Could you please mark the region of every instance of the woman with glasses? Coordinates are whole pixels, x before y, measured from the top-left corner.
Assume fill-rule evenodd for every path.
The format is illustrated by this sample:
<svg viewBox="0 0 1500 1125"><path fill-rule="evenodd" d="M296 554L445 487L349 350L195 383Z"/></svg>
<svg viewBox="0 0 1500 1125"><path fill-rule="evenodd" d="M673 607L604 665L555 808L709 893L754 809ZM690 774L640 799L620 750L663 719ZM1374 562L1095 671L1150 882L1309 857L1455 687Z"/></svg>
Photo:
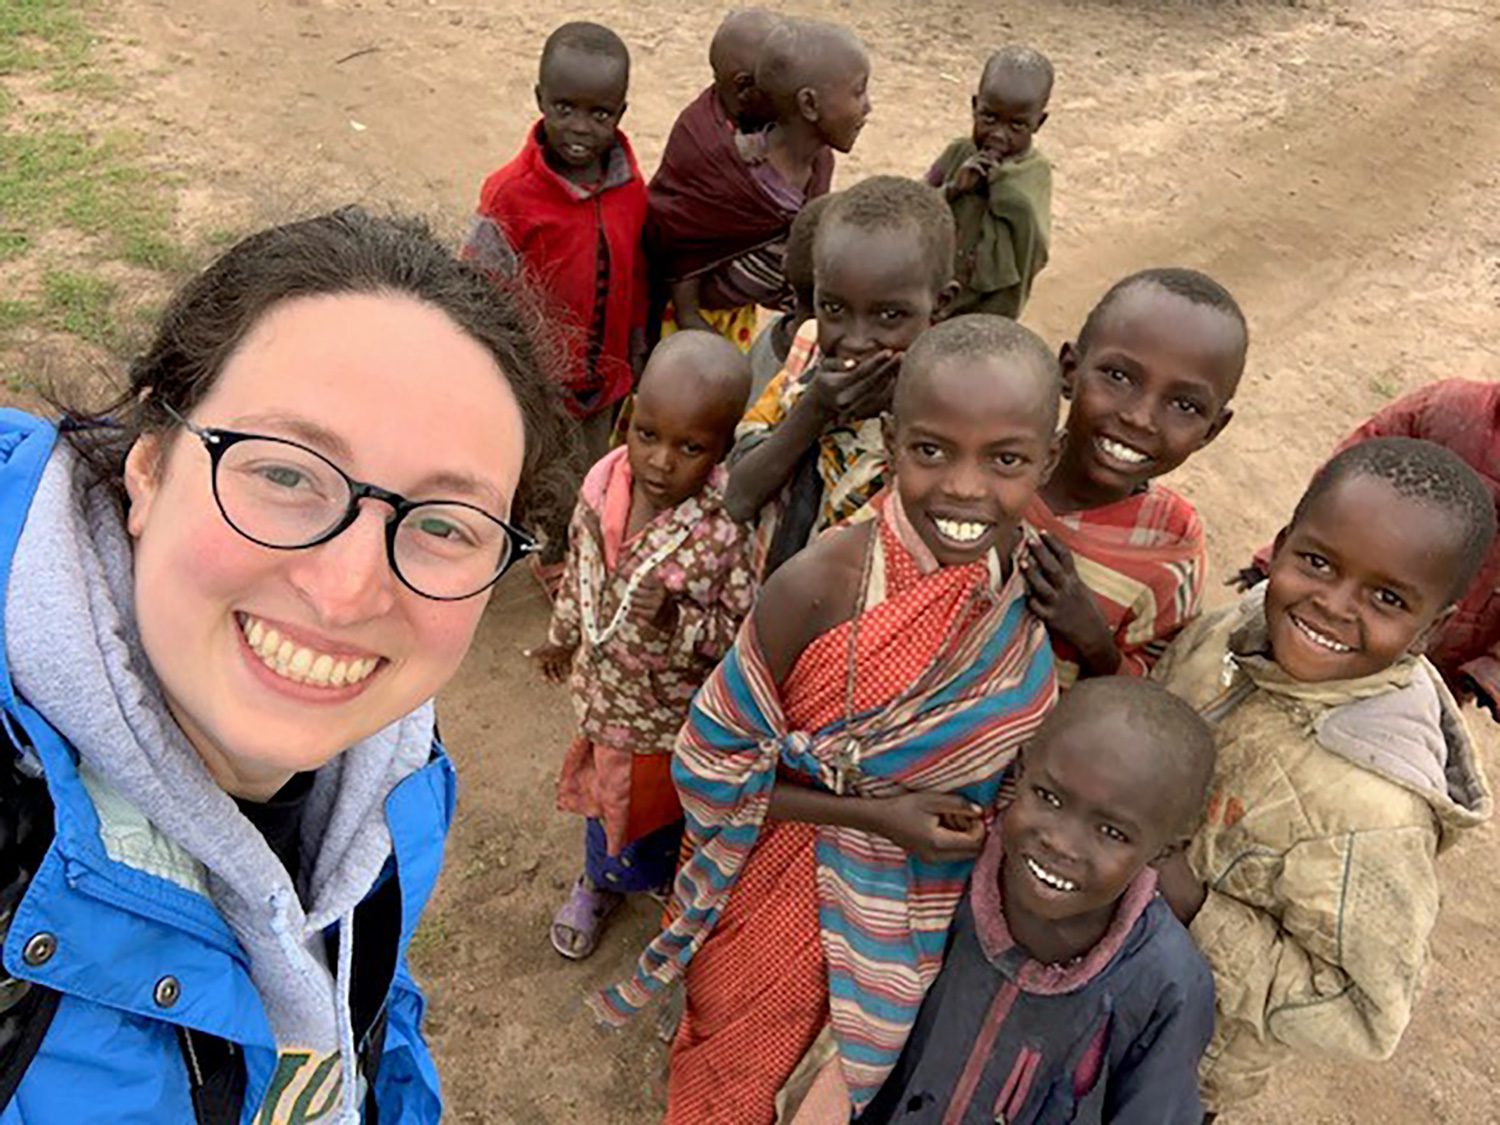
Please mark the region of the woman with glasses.
<svg viewBox="0 0 1500 1125"><path fill-rule="evenodd" d="M60 428L15 411L0 412L0 572L8 576L0 631L0 925L5 931L0 993L0 1122L437 1122L437 1075L420 1033L422 1000L405 967L405 949L436 879L454 800L454 773L435 737L432 700L464 659L494 582L535 544L519 527L566 492L571 453L524 312L444 251L420 225L349 209L248 237L184 287L166 312L152 348L131 367L128 394L102 417L75 415Z"/></svg>

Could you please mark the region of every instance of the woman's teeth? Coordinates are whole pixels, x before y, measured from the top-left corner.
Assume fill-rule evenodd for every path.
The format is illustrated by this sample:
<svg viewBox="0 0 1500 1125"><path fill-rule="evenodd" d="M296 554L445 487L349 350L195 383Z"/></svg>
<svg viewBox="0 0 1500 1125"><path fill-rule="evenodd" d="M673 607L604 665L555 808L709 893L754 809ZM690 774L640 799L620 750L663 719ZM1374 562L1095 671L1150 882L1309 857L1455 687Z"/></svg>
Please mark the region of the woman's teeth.
<svg viewBox="0 0 1500 1125"><path fill-rule="evenodd" d="M1029 857L1022 857L1033 876L1041 882L1055 889L1066 892L1073 892L1078 890L1078 883L1068 880L1044 868Z"/></svg>
<svg viewBox="0 0 1500 1125"><path fill-rule="evenodd" d="M249 646L265 666L280 676L294 682L332 688L352 686L366 679L377 668L379 657L357 658L337 657L295 644L292 640L282 637L276 629L248 615L239 615L239 624Z"/></svg>
<svg viewBox="0 0 1500 1125"><path fill-rule="evenodd" d="M1106 437L1097 438L1099 448L1108 456L1128 464L1137 465L1143 464L1151 459L1147 455L1129 446Z"/></svg>
<svg viewBox="0 0 1500 1125"><path fill-rule="evenodd" d="M934 525L945 538L960 543L971 543L977 541L989 530L991 525L984 523L948 520L934 517Z"/></svg>
<svg viewBox="0 0 1500 1125"><path fill-rule="evenodd" d="M1299 619L1294 615L1289 615L1291 621L1302 634L1315 644L1333 652L1343 654L1353 652L1353 647L1341 643L1319 632Z"/></svg>

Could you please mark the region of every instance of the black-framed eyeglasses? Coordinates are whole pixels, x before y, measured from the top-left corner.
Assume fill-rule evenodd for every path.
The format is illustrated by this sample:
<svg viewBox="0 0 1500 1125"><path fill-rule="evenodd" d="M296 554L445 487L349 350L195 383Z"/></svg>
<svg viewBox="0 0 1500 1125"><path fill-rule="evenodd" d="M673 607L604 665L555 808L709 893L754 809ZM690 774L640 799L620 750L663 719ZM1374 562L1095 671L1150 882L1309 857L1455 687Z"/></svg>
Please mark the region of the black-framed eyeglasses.
<svg viewBox="0 0 1500 1125"><path fill-rule="evenodd" d="M288 439L195 425L164 404L166 411L204 444L210 458L213 496L224 519L239 535L261 546L284 551L311 548L332 540L356 521L362 500L373 499L392 508L386 523L387 557L394 574L410 591L432 600L455 601L472 597L489 588L520 558L540 549L534 538L471 503L446 500L410 500L400 494L355 479L319 452Z"/></svg>

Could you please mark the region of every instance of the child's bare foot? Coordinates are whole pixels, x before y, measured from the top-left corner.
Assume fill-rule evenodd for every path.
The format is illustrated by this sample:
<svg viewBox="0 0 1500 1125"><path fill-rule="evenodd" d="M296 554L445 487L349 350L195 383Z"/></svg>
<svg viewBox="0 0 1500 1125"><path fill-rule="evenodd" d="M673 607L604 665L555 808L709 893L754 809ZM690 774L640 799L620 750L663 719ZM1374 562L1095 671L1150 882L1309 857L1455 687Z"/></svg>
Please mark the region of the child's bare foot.
<svg viewBox="0 0 1500 1125"><path fill-rule="evenodd" d="M568 898L555 914L550 927L551 942L558 953L569 960L581 960L590 956L597 946L602 922L622 903L624 895L596 888L585 876L580 876L574 885Z"/></svg>

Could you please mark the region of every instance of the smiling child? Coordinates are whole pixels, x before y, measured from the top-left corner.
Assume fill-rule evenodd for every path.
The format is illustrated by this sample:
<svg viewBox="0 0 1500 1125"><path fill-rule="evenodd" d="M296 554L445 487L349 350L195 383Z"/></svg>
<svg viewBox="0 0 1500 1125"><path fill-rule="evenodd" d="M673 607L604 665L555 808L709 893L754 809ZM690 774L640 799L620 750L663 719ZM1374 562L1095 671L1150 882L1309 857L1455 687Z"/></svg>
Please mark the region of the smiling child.
<svg viewBox="0 0 1500 1125"><path fill-rule="evenodd" d="M1191 503L1156 481L1216 438L1232 418L1230 404L1243 370L1248 339L1244 317L1232 296L1210 277L1185 269L1153 269L1129 276L1112 287L1089 314L1077 340L1061 348L1065 393L1072 401L1063 456L1026 517L1042 537L1025 563L1036 610L1048 624L1058 656L1060 682L1066 687L1079 677L1116 674L1145 675L1178 630L1198 612L1206 566L1205 532Z"/></svg>
<svg viewBox="0 0 1500 1125"><path fill-rule="evenodd" d="M624 446L605 455L587 475L570 530L568 562L556 602L547 645L532 653L549 680L569 682L580 730L567 755L558 785L558 807L587 817L584 871L550 925L551 942L560 955L576 961L593 953L602 921L631 893L664 893L671 883L681 836L681 810L669 773L675 739L694 693L730 646L754 595L747 532L725 515L721 501L724 473L720 465L749 392L748 360L717 334L685 330L657 346L642 378Z"/></svg>
<svg viewBox="0 0 1500 1125"><path fill-rule="evenodd" d="M673 774L687 814L687 842L670 928L651 943L633 979L599 998L600 1012L618 1022L685 971L687 1007L671 1054L667 1122L772 1121L777 1093L817 1042L831 1042L853 1106L868 1102L897 1058L926 986L937 973L949 924L998 796L1001 774L1056 699L1051 657L1043 627L1029 611L1019 570L1022 512L1056 456L1057 364L1037 336L1001 317L952 319L922 336L907 355L886 427L895 482L873 505L878 517L827 533L774 575L734 648L695 699L674 758Z"/></svg>
<svg viewBox="0 0 1500 1125"><path fill-rule="evenodd" d="M1156 889L1156 873L1148 864L1186 843L1200 821L1215 756L1211 731L1193 709L1152 683L1116 677L1082 683L1062 700L1021 756L1017 796L991 833L953 927L947 954L895 1070L860 1122L921 1123L1107 1121L1120 1125L1198 1125L1202 1112L1197 1090L1197 1065L1213 1026L1212 974Z"/></svg>
<svg viewBox="0 0 1500 1125"><path fill-rule="evenodd" d="M1187 853L1161 865L1161 889L1210 962L1218 990L1216 1028L1200 1073L1205 1103L1215 1112L1257 1093L1274 1065L1294 1054L1375 1060L1390 1057L1409 1022L1439 905L1435 855L1490 815L1491 796L1455 701L1422 652L1452 613L1495 537L1495 511L1489 492L1471 468L1442 446L1410 439L1376 439L1345 450L1318 472L1276 542L1268 581L1239 602L1188 625L1156 669L1158 679L1197 708L1214 726L1219 758L1206 822Z"/></svg>

